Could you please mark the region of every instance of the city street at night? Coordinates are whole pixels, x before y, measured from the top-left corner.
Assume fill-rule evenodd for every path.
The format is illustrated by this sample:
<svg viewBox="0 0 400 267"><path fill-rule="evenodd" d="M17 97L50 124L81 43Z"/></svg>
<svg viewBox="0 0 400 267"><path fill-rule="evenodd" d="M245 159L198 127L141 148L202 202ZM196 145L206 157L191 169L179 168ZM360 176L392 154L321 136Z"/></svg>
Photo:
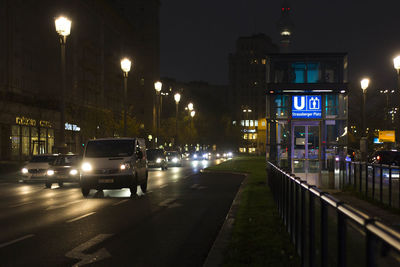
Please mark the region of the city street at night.
<svg viewBox="0 0 400 267"><path fill-rule="evenodd" d="M201 266L206 258L221 227L243 179L242 175L208 174L198 172L209 164L214 165L216 161L185 161L183 167L171 167L164 171L157 169L149 169L148 193L144 194L138 188L138 196L131 199L129 189L96 191L92 190L88 198L83 197L78 184L66 184L61 188L55 185L50 189L46 189L43 183L2 182L0 188L0 253L2 266L71 266L75 264L79 266L93 262L101 265L128 266Z"/></svg>

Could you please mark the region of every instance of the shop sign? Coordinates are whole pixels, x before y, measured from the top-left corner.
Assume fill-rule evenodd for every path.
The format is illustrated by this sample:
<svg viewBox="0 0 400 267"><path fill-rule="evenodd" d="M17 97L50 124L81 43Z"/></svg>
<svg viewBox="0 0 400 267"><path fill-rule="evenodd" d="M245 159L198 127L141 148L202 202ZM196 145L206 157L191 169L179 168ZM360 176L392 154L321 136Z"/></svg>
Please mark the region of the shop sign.
<svg viewBox="0 0 400 267"><path fill-rule="evenodd" d="M395 142L395 131L379 131L379 139L378 137L379 142Z"/></svg>
<svg viewBox="0 0 400 267"><path fill-rule="evenodd" d="M31 126L35 127L37 124L35 119L28 118L24 117L16 117L16 124L20 125ZM39 125L40 127L44 127L51 128L52 127L51 123L48 121L41 120L39 121Z"/></svg>
<svg viewBox="0 0 400 267"><path fill-rule="evenodd" d="M321 96L319 95L300 95L296 96L292 96L292 118L303 118L308 119L321 118Z"/></svg>
<svg viewBox="0 0 400 267"><path fill-rule="evenodd" d="M76 131L80 131L80 127L74 124L66 123L65 124L65 130Z"/></svg>

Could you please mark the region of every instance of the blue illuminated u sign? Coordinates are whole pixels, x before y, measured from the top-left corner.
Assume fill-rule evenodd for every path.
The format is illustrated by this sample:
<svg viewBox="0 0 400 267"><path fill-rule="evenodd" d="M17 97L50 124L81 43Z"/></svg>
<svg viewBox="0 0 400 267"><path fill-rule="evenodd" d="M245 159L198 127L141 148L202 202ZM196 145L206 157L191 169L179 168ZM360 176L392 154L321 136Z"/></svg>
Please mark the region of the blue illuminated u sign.
<svg viewBox="0 0 400 267"><path fill-rule="evenodd" d="M298 95L296 96L292 96L292 118L306 118L310 119L317 118L321 118L321 96L319 95Z"/></svg>

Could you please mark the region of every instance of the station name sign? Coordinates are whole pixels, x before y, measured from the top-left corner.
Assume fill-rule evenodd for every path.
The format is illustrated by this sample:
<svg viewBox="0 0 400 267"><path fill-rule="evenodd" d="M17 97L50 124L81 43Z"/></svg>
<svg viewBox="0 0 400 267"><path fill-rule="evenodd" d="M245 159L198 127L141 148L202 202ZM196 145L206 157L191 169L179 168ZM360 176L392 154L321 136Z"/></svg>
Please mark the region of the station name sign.
<svg viewBox="0 0 400 267"><path fill-rule="evenodd" d="M297 119L295 118L310 119L316 119L321 118L321 96L319 95L299 95L295 96L292 96L292 118Z"/></svg>

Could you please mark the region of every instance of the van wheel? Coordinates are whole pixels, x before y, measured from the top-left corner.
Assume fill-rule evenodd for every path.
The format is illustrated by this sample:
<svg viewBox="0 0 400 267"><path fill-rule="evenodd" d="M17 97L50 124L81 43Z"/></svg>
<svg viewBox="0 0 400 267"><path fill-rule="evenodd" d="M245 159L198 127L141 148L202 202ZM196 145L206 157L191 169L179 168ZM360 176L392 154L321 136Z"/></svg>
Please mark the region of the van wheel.
<svg viewBox="0 0 400 267"><path fill-rule="evenodd" d="M46 188L51 188L52 184L53 183L47 182L45 184Z"/></svg>
<svg viewBox="0 0 400 267"><path fill-rule="evenodd" d="M90 189L88 188L81 188L82 195L85 197L87 197L89 195Z"/></svg>
<svg viewBox="0 0 400 267"><path fill-rule="evenodd" d="M144 182L141 184L140 185L141 191L144 193L146 193L147 189L148 179L148 175L146 172L146 177Z"/></svg>
<svg viewBox="0 0 400 267"><path fill-rule="evenodd" d="M58 182L59 187L63 187L63 182Z"/></svg>

